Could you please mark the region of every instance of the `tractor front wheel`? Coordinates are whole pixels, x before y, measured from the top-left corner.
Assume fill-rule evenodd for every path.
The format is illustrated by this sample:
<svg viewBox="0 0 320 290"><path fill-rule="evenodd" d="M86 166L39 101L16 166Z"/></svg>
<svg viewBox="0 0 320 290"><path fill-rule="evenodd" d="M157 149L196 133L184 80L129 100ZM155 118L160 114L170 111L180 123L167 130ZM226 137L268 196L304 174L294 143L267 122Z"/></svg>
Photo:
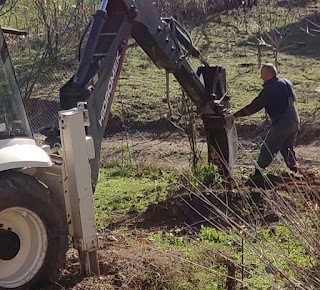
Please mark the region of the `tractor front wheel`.
<svg viewBox="0 0 320 290"><path fill-rule="evenodd" d="M59 204L59 198L51 193L46 187L33 177L16 171L7 171L0 173L0 289L37 289L38 286L49 281L55 280L59 274L59 270L64 263L66 250L68 245L66 220L63 205Z"/></svg>

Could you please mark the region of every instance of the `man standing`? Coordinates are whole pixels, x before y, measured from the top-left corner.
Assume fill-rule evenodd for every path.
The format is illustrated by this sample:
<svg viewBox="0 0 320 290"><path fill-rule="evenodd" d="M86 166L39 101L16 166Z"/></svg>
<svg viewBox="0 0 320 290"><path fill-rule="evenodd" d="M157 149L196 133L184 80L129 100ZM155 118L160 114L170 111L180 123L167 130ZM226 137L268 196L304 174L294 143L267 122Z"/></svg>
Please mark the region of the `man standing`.
<svg viewBox="0 0 320 290"><path fill-rule="evenodd" d="M292 171L297 172L298 170L295 154L293 147L300 126L299 123L299 116L297 110L295 101L296 101L291 82L285 79L278 77L276 68L272 64L268 63L263 66L261 70L261 78L264 82L262 91L260 93L251 103L235 113L226 117L233 120L237 118L252 115L264 107L271 120L271 127L261 148L257 163L260 168L264 169L269 166L277 152L280 151L286 164ZM254 175L251 177L254 179L260 177L260 171L256 168Z"/></svg>

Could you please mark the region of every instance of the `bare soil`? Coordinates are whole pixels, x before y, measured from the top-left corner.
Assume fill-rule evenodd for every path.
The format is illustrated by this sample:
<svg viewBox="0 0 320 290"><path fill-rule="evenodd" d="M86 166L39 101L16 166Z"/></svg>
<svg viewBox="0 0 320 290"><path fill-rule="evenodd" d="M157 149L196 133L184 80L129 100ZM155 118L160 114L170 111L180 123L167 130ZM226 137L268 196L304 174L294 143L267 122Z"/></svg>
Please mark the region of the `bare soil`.
<svg viewBox="0 0 320 290"><path fill-rule="evenodd" d="M102 164L107 164L120 159L123 146L129 146L132 160L138 163L143 162L156 164L157 166L167 168L186 169L190 166L191 154L190 144L186 133L178 130L174 130L167 128L163 123L155 125L153 124L150 128L144 127L145 130L132 132L130 131L126 132L122 131L115 134L108 134L103 142ZM306 167L313 165L318 167L320 160L320 153L318 149L320 145L320 122L310 122L302 124L296 142L296 147L297 157L301 166ZM246 124L238 125L237 129L240 142L239 154L236 167L252 165L252 160L244 153L258 151L268 131L268 123L264 122L259 124ZM206 141L203 133L200 129L200 135L197 141L197 148L201 155L205 158L207 149ZM159 125L158 130L154 130L154 127Z"/></svg>
<svg viewBox="0 0 320 290"><path fill-rule="evenodd" d="M178 254L176 255L157 250L148 244L150 243L145 239L146 234L142 231L127 231L125 236L117 235L109 233L99 233L99 245L100 243L99 256L100 276L85 277L80 274L80 267L78 261L78 254L76 250L70 249L67 254L67 260L66 267L62 273L62 277L59 282L50 285L44 289L50 290L59 289L169 289L169 282L179 277L183 264ZM130 243L126 242L130 237Z"/></svg>

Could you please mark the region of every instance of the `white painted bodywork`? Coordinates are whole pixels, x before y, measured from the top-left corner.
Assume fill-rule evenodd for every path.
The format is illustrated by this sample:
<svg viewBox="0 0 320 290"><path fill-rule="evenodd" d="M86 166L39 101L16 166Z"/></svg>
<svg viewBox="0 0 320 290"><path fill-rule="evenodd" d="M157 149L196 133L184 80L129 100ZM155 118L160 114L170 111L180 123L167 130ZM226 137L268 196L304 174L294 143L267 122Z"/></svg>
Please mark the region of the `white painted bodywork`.
<svg viewBox="0 0 320 290"><path fill-rule="evenodd" d="M28 209L21 207L10 207L12 208L7 208L0 212L0 219L2 224L5 229L11 228L11 230L19 236L21 242L18 254L13 259L6 261L0 259L0 266L1 270L0 275L0 287L11 288L21 287L31 280L37 273L43 265L46 255L48 246L48 242L46 228L40 217L34 212Z"/></svg>
<svg viewBox="0 0 320 290"><path fill-rule="evenodd" d="M61 148L60 153L63 159L62 176L69 232L73 239L74 246L79 252L81 266L83 271L88 275L94 274L99 275L99 270L97 254L98 242L93 199L93 195L91 179L91 168L89 162L95 155L92 137L86 136L85 127L89 125L89 121L88 112L80 106L79 108L59 112L59 121L61 141Z"/></svg>
<svg viewBox="0 0 320 290"><path fill-rule="evenodd" d="M0 171L19 168L38 167L51 167L52 165L50 158L46 152L38 146L36 144L34 140L29 138L15 138L11 139L6 139L0 140Z"/></svg>

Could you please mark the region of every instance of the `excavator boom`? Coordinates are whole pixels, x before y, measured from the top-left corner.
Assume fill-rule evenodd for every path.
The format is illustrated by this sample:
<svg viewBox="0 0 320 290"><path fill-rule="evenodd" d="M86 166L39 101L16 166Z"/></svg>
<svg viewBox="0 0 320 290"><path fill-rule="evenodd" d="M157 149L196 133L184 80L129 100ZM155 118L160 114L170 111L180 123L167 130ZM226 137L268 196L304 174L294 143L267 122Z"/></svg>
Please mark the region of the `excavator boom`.
<svg viewBox="0 0 320 290"><path fill-rule="evenodd" d="M110 110L128 42L130 37L134 38L150 58L157 66L173 74L199 110L207 109L203 117L208 144L208 153L209 162L216 162L224 175L228 175L234 151L231 147L232 137L229 132L233 125L226 123L224 117L228 109L229 98L226 94L226 79L225 70L220 67L210 67L200 55L199 51L193 46L192 41L188 34L180 24L172 18L161 18L154 4L149 0L111 0L102 2L101 6L94 16L80 60L78 68L75 74L65 86L61 88L60 95L61 108L65 110L76 107L78 102L85 102L89 113L90 121L90 126L87 133L93 138L96 156L91 162L92 182L96 184L98 175L101 144L109 116ZM187 59L188 56L198 57L203 64L196 73L190 65Z"/></svg>

